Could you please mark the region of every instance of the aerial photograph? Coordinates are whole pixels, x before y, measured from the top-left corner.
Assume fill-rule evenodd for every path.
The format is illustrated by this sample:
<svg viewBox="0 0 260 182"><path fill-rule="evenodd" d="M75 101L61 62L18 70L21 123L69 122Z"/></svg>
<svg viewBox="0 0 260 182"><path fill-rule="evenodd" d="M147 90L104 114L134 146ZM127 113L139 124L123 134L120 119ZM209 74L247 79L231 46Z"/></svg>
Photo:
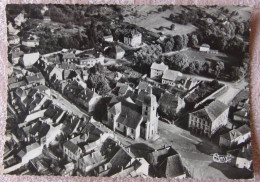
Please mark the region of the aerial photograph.
<svg viewBox="0 0 260 182"><path fill-rule="evenodd" d="M8 58L7 113L3 161L3 173L11 175L103 177L122 178L126 177L192 179L250 179L254 178L251 145L249 86L250 81L249 68L249 47L251 7L241 6L187 6L165 5L114 5L98 4L94 5L72 4L6 4L6 11Z"/></svg>

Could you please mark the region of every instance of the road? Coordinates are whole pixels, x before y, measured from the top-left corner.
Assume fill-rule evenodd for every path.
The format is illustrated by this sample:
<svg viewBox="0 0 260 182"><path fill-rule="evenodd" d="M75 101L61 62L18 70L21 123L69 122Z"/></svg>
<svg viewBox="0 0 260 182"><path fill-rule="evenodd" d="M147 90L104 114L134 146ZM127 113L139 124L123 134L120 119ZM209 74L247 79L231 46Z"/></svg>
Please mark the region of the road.
<svg viewBox="0 0 260 182"><path fill-rule="evenodd" d="M206 139L202 139L190 134L190 132L176 126L165 123L166 122L159 121L159 127L158 131L160 137L154 141L152 140L148 141L141 139L133 140L118 133L114 132L101 123L97 121L93 123L96 127L105 132L114 134L117 139L125 146L129 146L133 144L140 143L144 143L150 147L156 149L163 147L163 145L170 145L181 155L183 163L190 173L194 178L216 178L229 179L218 169L214 168L211 154L220 152L219 147L214 144L210 141ZM78 116L87 115L87 114L70 102L68 101L60 94L54 90L51 89L51 95L57 98L52 99L54 103L59 104L62 108L71 112ZM235 169L227 164L225 167L226 172L234 170Z"/></svg>

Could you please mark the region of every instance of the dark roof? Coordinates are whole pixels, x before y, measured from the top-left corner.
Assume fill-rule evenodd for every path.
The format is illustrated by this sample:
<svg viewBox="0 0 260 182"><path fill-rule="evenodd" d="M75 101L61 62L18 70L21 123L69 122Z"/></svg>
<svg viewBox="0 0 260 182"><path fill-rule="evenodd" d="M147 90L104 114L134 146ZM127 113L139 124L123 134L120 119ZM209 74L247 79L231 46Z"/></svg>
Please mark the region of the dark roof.
<svg viewBox="0 0 260 182"><path fill-rule="evenodd" d="M178 98L177 96L167 92L165 92L162 96L159 101L158 100L159 105L165 105L169 107L174 108L176 109L178 106Z"/></svg>
<svg viewBox="0 0 260 182"><path fill-rule="evenodd" d="M181 175L185 174L183 166L179 155L177 153L176 155L170 156L165 159L160 166L160 169L165 177L168 178L172 178L177 177Z"/></svg>
<svg viewBox="0 0 260 182"><path fill-rule="evenodd" d="M43 77L42 73L38 72L40 73L36 73L35 75L31 76L26 76L26 80L28 84L36 82L39 82L44 81L44 77Z"/></svg>
<svg viewBox="0 0 260 182"><path fill-rule="evenodd" d="M132 155L127 152L126 151L126 150L122 148L121 147L118 151L113 157L110 161L110 162L112 165L112 167L110 171L109 172L108 176L110 176L117 173L121 171L121 167L125 168L129 162L130 162L133 157Z"/></svg>
<svg viewBox="0 0 260 182"><path fill-rule="evenodd" d="M79 98L83 99L87 104L91 99L96 97L100 97L97 93L93 91L88 88L87 88L83 90L79 93Z"/></svg>
<svg viewBox="0 0 260 182"><path fill-rule="evenodd" d="M204 107L204 108L194 112L192 114L197 116L198 117L202 118L207 119L212 122L213 121L225 111L226 111L226 108L227 110L229 106L228 106L220 101L216 100L212 102L209 105Z"/></svg>
<svg viewBox="0 0 260 182"><path fill-rule="evenodd" d="M138 95L136 99L138 101L144 104L149 105L154 104L152 103L157 102L156 99L155 95L154 95L151 93L145 92L147 91L142 90Z"/></svg>
<svg viewBox="0 0 260 182"><path fill-rule="evenodd" d="M64 147L65 147L73 153L76 153L78 151L79 147L70 141L68 141L64 143L63 146Z"/></svg>
<svg viewBox="0 0 260 182"><path fill-rule="evenodd" d="M74 54L72 53L63 53L63 56L62 54L63 59L75 59L76 58Z"/></svg>
<svg viewBox="0 0 260 182"><path fill-rule="evenodd" d="M8 85L8 86L10 90L20 87L26 86L28 84L23 80L15 83L13 83Z"/></svg>
<svg viewBox="0 0 260 182"><path fill-rule="evenodd" d="M141 107L133 103L127 102L129 101L123 101L122 104L121 108L121 112L117 120L117 122L118 122L126 126L131 128L136 129L136 128L141 122L142 116L141 111L142 111Z"/></svg>
<svg viewBox="0 0 260 182"><path fill-rule="evenodd" d="M153 160L152 161L154 160L155 164L152 165L156 165L162 163L166 157L167 158L169 156L171 156L177 154L177 152L171 147L163 147L165 148L158 149L154 151L151 153L149 153L149 158Z"/></svg>

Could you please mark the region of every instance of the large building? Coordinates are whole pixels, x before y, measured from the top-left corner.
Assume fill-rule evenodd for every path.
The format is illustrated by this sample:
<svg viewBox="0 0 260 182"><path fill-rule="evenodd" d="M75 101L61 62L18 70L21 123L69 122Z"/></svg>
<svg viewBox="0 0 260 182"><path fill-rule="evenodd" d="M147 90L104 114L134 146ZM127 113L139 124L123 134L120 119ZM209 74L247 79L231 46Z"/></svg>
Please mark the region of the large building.
<svg viewBox="0 0 260 182"><path fill-rule="evenodd" d="M124 39L124 43L133 47L135 47L141 45L142 41L142 34L136 30L132 30L132 31L126 34L125 33Z"/></svg>
<svg viewBox="0 0 260 182"><path fill-rule="evenodd" d="M151 69L150 78L155 79L161 78L166 70L168 70L168 66L166 65L162 62L163 63L157 64L159 63L154 63L151 65Z"/></svg>
<svg viewBox="0 0 260 182"><path fill-rule="evenodd" d="M157 109L158 105L155 97L152 93L152 88L147 92L143 92L145 91L140 92L134 103L130 98L129 98L116 103L109 108L108 109L107 119L107 123L114 131L118 131L131 138L136 139L140 137L146 139L146 140L150 139L154 137L154 135L158 133L158 120Z"/></svg>
<svg viewBox="0 0 260 182"><path fill-rule="evenodd" d="M189 124L188 126L190 131L193 132L205 135L209 137L211 137L217 130L226 125L228 121L229 107L225 104L217 100L212 102L208 105L201 109L193 112L189 114Z"/></svg>

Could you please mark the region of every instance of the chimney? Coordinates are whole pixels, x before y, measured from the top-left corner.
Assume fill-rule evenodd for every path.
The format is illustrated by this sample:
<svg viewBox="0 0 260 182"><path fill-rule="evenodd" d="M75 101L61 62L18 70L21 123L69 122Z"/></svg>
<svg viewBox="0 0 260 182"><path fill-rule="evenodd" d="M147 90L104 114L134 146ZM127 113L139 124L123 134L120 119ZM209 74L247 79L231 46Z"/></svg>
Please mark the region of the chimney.
<svg viewBox="0 0 260 182"><path fill-rule="evenodd" d="M38 72L37 74L36 72L36 77L39 78Z"/></svg>
<svg viewBox="0 0 260 182"><path fill-rule="evenodd" d="M91 158L95 157L93 155L94 152L91 153Z"/></svg>
<svg viewBox="0 0 260 182"><path fill-rule="evenodd" d="M124 170L122 165L121 168L121 172Z"/></svg>
<svg viewBox="0 0 260 182"><path fill-rule="evenodd" d="M129 146L127 150L129 154L131 151Z"/></svg>
<svg viewBox="0 0 260 182"><path fill-rule="evenodd" d="M166 146L165 143L163 147L165 150Z"/></svg>
<svg viewBox="0 0 260 182"><path fill-rule="evenodd" d="M107 164L108 163L104 164L104 169L106 172L107 168Z"/></svg>

